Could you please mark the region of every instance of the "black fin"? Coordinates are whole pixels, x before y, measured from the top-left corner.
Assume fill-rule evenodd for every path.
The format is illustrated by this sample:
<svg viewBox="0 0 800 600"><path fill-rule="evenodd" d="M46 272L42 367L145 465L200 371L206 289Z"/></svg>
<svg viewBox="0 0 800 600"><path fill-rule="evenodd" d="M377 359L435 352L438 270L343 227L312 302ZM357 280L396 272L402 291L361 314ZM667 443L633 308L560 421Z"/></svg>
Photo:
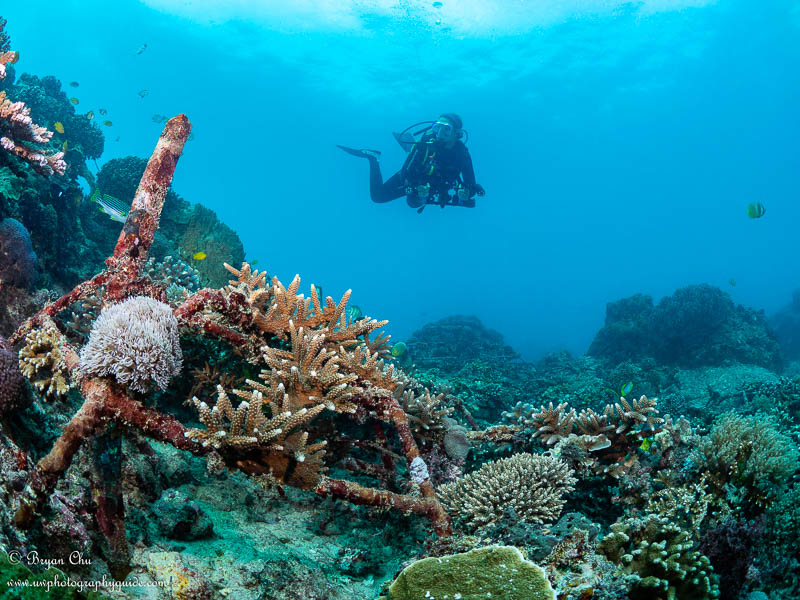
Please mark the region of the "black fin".
<svg viewBox="0 0 800 600"><path fill-rule="evenodd" d="M359 157L368 158L373 157L379 159L381 155L381 152L376 150L361 149L352 148L336 144L336 146L351 155Z"/></svg>

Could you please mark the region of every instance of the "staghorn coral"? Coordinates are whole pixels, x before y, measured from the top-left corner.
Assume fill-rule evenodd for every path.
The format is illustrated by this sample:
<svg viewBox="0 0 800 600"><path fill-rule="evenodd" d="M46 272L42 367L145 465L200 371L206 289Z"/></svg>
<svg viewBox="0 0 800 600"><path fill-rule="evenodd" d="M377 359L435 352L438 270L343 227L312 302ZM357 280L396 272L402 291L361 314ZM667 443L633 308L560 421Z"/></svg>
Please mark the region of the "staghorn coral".
<svg viewBox="0 0 800 600"><path fill-rule="evenodd" d="M511 411L504 413L505 418L516 420L517 437L540 438L546 447L559 447L558 454L571 455L570 465L581 472L590 469L597 473L619 478L632 464L630 459L634 448L645 436L658 433L664 419L657 417L656 400L642 396L637 400L630 402L623 397L617 402L607 404L601 414L590 408L584 409L578 413L565 402L555 406L551 403L537 410L529 405L519 404Z"/></svg>
<svg viewBox="0 0 800 600"><path fill-rule="evenodd" d="M288 483L304 489L313 489L326 469L322 462L326 441L308 445L308 432L296 431L315 418L325 408L325 404L292 410L289 405L289 396L280 387L267 403L261 391L253 390L249 393L234 389L234 394L244 399L235 410L232 405L229 396L221 386L217 387L217 400L213 408L196 398L192 398L192 403L198 411L201 423L206 426L205 430L192 429L185 433L187 437L215 449L232 464L249 454L258 454L258 464L267 466L261 473L270 476L283 483Z"/></svg>
<svg viewBox="0 0 800 600"><path fill-rule="evenodd" d="M103 310L93 325L88 342L81 352L81 368L84 374L100 377L112 376L122 385L139 392L147 392L154 383L159 389L166 389L171 377L180 373L182 360L178 336L178 323L168 306L154 299L145 297L134 297Z"/></svg>
<svg viewBox="0 0 800 600"><path fill-rule="evenodd" d="M408 417L409 422L416 439L420 441L426 448L445 441L448 430L445 420L455 409L444 405L445 394L442 393L432 396L427 388L424 388L421 394L415 394L411 389L406 389L401 396L402 406Z"/></svg>
<svg viewBox="0 0 800 600"><path fill-rule="evenodd" d="M45 397L54 396L63 396L68 392L70 387L69 376L66 361L59 347L58 339L60 334L51 322L44 326L29 332L25 337L24 345L19 353L19 366L22 373L39 391L43 392Z"/></svg>
<svg viewBox="0 0 800 600"><path fill-rule="evenodd" d="M645 512L665 517L671 522L679 524L695 534L699 534L701 527L708 516L714 500L714 495L709 493L707 481L708 475L703 473L698 481L677 487L668 485L663 489L656 492L649 498Z"/></svg>
<svg viewBox="0 0 800 600"><path fill-rule="evenodd" d="M695 549L696 545L687 532L664 516L648 515L641 519L629 518L611 525L611 532L603 538L598 547L599 552L622 567L624 572L637 574L639 579L630 591L630 600L708 600L719 597L717 578L708 558Z"/></svg>
<svg viewBox="0 0 800 600"><path fill-rule="evenodd" d="M562 461L547 455L520 453L507 458L485 464L459 481L441 486L438 490L442 502L449 511L462 519L470 530L495 522L500 519L507 507L512 507L520 521L540 524L556 520L565 502L564 496L573 490L573 485L577 481L572 475L572 470Z"/></svg>

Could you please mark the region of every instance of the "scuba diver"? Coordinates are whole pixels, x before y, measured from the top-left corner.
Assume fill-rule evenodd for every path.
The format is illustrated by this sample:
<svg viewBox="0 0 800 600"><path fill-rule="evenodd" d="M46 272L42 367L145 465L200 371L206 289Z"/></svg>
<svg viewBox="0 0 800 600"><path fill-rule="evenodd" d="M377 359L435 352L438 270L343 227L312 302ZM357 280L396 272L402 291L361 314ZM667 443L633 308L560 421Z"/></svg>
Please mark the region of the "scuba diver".
<svg viewBox="0 0 800 600"><path fill-rule="evenodd" d="M484 196L485 191L481 185L476 183L471 157L466 145L461 139L465 134L461 118L456 113L444 113L435 121L415 123L400 133L394 133L395 138L409 154L400 170L384 182L379 165L380 152L376 150L358 149L336 145L348 154L369 159L370 170L370 194L373 202L385 203L405 195L409 206L421 213L427 205L475 207L475 195ZM409 130L421 125L426 126L412 134Z"/></svg>

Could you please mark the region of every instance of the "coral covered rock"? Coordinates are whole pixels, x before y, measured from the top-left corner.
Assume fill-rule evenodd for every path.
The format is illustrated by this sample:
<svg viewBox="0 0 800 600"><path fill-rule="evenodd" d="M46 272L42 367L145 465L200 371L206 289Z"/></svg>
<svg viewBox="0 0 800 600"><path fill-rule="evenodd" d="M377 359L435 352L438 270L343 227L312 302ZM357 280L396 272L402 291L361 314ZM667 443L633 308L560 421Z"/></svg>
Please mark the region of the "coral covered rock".
<svg viewBox="0 0 800 600"><path fill-rule="evenodd" d="M498 361L506 361L519 358L518 354L503 342L503 335L485 327L477 317L472 316L454 315L429 324L414 333L407 344L416 367L424 368L436 367L446 372L455 372L471 360L480 359L491 362Z"/></svg>
<svg viewBox="0 0 800 600"><path fill-rule="evenodd" d="M30 288L36 280L38 262L27 229L18 220L11 218L0 221L0 288L4 285L26 288Z"/></svg>
<svg viewBox="0 0 800 600"><path fill-rule="evenodd" d="M672 296L664 297L654 308L649 296L638 295L608 305L605 326L598 332L588 352L613 364L626 360L655 359L658 364L688 367L707 366L719 366L737 363L757 365L779 371L783 364L780 348L763 312L734 304L727 293L713 286L702 284L678 289Z"/></svg>
<svg viewBox="0 0 800 600"><path fill-rule="evenodd" d="M389 600L445 600L484 600L488 598L507 600L554 600L555 595L543 569L524 558L518 548L507 546L488 546L460 554L422 559L414 563L401 572L389 589Z"/></svg>
<svg viewBox="0 0 800 600"><path fill-rule="evenodd" d="M792 298L792 302L776 313L771 319L771 323L787 360L795 361L800 360L800 289L794 291Z"/></svg>
<svg viewBox="0 0 800 600"><path fill-rule="evenodd" d="M137 391L146 392L154 385L165 390L171 377L180 373L182 358L178 336L178 324L169 306L151 298L143 297L134 297L103 310L92 328L88 342L81 352L81 368L85 374L97 376L114 376L119 383Z"/></svg>

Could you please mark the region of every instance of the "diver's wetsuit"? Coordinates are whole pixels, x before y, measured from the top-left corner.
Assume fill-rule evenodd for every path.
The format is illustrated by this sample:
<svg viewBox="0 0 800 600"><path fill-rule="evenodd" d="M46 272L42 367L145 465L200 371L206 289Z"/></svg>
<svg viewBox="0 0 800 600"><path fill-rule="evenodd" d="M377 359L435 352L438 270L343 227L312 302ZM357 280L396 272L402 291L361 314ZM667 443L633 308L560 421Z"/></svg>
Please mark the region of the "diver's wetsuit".
<svg viewBox="0 0 800 600"><path fill-rule="evenodd" d="M413 208L417 208L425 204L427 200L417 197L416 186L430 184L430 198L437 194L444 199L448 199L448 191L455 186L461 186L469 191L469 199L461 206L474 207L475 203L476 182L471 157L465 144L458 139L450 148L437 141L431 133L414 144L401 170L384 182L382 176L378 159L369 156L370 170L370 194L373 202L384 203L407 195L407 203ZM410 188L414 191L407 193Z"/></svg>

